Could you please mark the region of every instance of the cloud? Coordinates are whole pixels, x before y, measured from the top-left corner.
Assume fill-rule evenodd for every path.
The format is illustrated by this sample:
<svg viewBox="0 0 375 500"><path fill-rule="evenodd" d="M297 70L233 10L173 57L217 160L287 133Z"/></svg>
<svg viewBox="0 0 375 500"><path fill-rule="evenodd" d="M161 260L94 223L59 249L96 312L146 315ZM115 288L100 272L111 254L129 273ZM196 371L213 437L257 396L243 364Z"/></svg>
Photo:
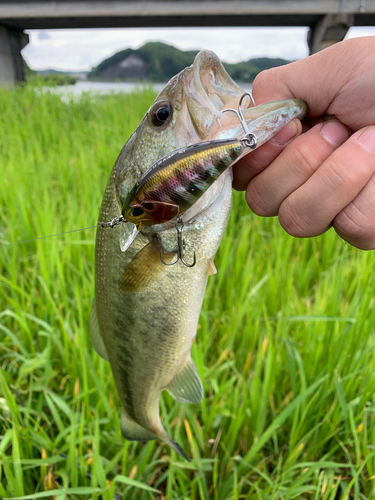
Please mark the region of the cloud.
<svg viewBox="0 0 375 500"><path fill-rule="evenodd" d="M175 46L183 50L196 49L211 49L225 62L237 62L260 56L281 57L292 60L308 56L308 50L306 40L308 28L174 28L160 29L156 28L98 29L54 30L29 30L30 42L22 52L27 62L31 68L39 70L51 68L55 69L77 71L88 70L97 65L104 59L125 48L138 48L148 41L161 41ZM351 28L348 37L361 36L368 34L375 34L375 28L367 27L363 28Z"/></svg>
<svg viewBox="0 0 375 500"><path fill-rule="evenodd" d="M41 30L37 32L37 36L39 40L47 40L51 39L51 37L48 32L44 30Z"/></svg>
<svg viewBox="0 0 375 500"><path fill-rule="evenodd" d="M213 50L224 61L235 62L261 56L278 57L285 57L289 59L296 59L307 55L305 28L280 29L258 28L200 28L138 29L44 30L29 30L30 43L23 51L23 55L31 68L40 70L50 68L65 70L88 70L116 52L129 47L138 48L148 41L161 41L175 46L183 50L207 48Z"/></svg>

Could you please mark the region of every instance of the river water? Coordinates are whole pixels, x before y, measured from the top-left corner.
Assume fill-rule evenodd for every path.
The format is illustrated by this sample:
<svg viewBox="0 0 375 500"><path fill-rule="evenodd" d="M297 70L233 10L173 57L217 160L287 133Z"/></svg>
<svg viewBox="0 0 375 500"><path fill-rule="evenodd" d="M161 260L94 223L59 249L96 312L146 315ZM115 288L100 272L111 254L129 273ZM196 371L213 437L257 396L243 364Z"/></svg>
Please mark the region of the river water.
<svg viewBox="0 0 375 500"><path fill-rule="evenodd" d="M119 82L103 82L81 81L77 81L76 85L70 85L54 87L45 87L46 90L50 90L64 96L72 95L79 96L84 92L90 92L100 94L106 94L112 92L117 92L128 93L137 89L141 90L152 86L156 93L158 93L165 87L166 83L141 83ZM252 85L251 83L245 83L240 86L247 92L251 91Z"/></svg>

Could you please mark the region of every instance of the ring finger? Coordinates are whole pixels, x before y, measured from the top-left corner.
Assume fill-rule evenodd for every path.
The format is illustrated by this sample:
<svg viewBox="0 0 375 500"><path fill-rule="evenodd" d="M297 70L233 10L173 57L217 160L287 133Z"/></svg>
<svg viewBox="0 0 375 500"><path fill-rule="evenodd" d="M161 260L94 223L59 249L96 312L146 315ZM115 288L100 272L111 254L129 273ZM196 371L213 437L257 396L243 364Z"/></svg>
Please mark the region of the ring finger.
<svg viewBox="0 0 375 500"><path fill-rule="evenodd" d="M349 138L349 130L336 119L328 122L318 124L292 141L269 166L250 181L246 191L246 200L250 207L258 216L276 216L281 205L287 197L305 183L331 154Z"/></svg>

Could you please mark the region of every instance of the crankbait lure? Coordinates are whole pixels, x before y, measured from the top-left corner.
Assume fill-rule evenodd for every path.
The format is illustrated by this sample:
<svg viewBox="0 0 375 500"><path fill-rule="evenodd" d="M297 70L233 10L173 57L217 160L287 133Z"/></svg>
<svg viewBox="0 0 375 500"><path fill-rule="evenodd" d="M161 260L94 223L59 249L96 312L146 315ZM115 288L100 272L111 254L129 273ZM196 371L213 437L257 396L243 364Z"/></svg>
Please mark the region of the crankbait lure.
<svg viewBox="0 0 375 500"><path fill-rule="evenodd" d="M143 226L148 226L165 223L188 210L200 198L219 176L239 158L245 147L242 140L225 139L195 144L176 151L164 157L149 168L125 200L122 209L122 215L126 220L135 224L138 230Z"/></svg>

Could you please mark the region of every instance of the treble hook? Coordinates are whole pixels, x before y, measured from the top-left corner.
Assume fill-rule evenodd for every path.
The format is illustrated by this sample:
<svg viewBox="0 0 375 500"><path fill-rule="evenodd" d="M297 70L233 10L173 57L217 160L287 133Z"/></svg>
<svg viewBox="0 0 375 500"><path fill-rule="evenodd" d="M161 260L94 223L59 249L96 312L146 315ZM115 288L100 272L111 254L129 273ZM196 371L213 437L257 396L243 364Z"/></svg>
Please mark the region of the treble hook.
<svg viewBox="0 0 375 500"><path fill-rule="evenodd" d="M178 246L177 257L175 261L168 263L164 261L163 256L163 248L160 249L160 254L161 262L166 265L169 266L176 264L180 260L187 267L191 267L195 266L196 262L196 255L194 251L194 262L191 264L186 263L184 259L184 253L185 251L184 246L184 242L182 238L182 232L184 225L182 220L182 216L178 216L175 226L177 230L178 242Z"/></svg>
<svg viewBox="0 0 375 500"><path fill-rule="evenodd" d="M257 139L255 135L251 133L246 122L243 115L242 108L242 101L247 95L251 100L255 107L255 102L251 94L246 92L241 96L238 107L238 111L232 108L223 109L222 113L229 111L234 112L238 117L243 128L245 132L245 138L241 140L244 146L248 147L252 150L256 148L257 144Z"/></svg>

